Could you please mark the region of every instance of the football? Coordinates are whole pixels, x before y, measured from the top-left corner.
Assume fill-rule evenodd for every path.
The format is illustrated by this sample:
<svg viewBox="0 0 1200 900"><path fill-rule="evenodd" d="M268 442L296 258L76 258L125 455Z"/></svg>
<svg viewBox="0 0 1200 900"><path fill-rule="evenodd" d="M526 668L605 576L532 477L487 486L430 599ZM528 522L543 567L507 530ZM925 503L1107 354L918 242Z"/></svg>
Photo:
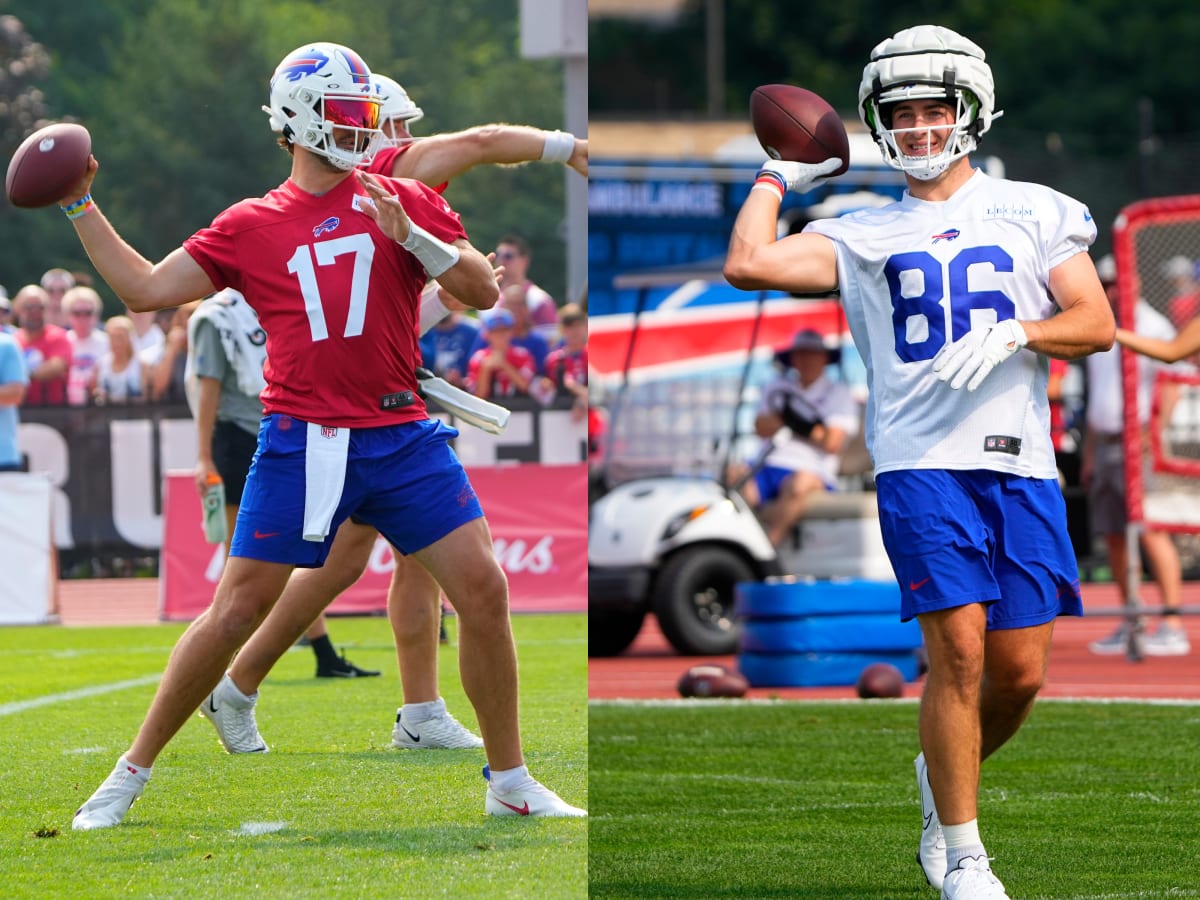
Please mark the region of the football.
<svg viewBox="0 0 1200 900"><path fill-rule="evenodd" d="M36 208L51 205L64 197L86 171L91 150L91 136L84 126L71 123L57 123L42 128L27 137L20 145L11 158L6 177L6 195L12 205L24 208Z"/></svg>
<svg viewBox="0 0 1200 900"><path fill-rule="evenodd" d="M904 679L899 669L889 663L877 662L867 666L862 670L856 683L856 690L859 698L894 698L901 697L903 693Z"/></svg>
<svg viewBox="0 0 1200 900"><path fill-rule="evenodd" d="M690 667L680 678L677 687L682 697L714 698L732 698L744 696L749 687L747 679L738 672L720 664L704 664Z"/></svg>
<svg viewBox="0 0 1200 900"><path fill-rule="evenodd" d="M769 84L755 88L750 99L750 116L756 136L770 158L807 163L819 163L835 156L842 161L842 165L831 174L842 175L849 166L849 139L842 119L829 103L812 91L786 84Z"/></svg>

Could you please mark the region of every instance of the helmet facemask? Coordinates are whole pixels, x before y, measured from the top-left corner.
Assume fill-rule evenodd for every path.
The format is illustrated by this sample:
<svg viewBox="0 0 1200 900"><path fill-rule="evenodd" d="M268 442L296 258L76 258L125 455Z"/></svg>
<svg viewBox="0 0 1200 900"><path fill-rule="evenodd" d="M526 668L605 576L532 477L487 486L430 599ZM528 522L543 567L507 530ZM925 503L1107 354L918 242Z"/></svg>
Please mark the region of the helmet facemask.
<svg viewBox="0 0 1200 900"><path fill-rule="evenodd" d="M907 85L880 94L884 99L870 99L868 115L876 121L875 133L886 163L921 181L932 180L947 170L953 162L973 152L977 146L979 102L969 91L955 90L950 99L943 90L931 91L927 85ZM948 125L923 125L907 128L891 128L893 107L904 100L938 99L953 107L953 123ZM934 132L942 148L938 152L914 156L906 155L902 149L906 136L915 134L926 138L930 147L934 142Z"/></svg>

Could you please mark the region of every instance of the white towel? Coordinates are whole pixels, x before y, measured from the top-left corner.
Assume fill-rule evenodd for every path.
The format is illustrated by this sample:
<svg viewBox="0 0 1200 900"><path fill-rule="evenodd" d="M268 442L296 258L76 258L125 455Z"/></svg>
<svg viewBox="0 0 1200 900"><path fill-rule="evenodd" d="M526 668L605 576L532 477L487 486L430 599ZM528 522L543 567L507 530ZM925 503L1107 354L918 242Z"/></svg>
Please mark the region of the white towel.
<svg viewBox="0 0 1200 900"><path fill-rule="evenodd" d="M227 358L236 374L239 388L249 396L258 396L266 386L263 370L266 359L266 336L255 312L240 293L232 289L225 289L213 295L200 304L188 321L188 351L185 369L185 392L194 416L197 393L194 352L196 328L201 320L208 320L215 326Z"/></svg>
<svg viewBox="0 0 1200 900"><path fill-rule="evenodd" d="M307 422L305 473L306 477L303 537L304 541L323 542L330 532L331 521L340 501L344 487L350 432L350 428L326 426Z"/></svg>

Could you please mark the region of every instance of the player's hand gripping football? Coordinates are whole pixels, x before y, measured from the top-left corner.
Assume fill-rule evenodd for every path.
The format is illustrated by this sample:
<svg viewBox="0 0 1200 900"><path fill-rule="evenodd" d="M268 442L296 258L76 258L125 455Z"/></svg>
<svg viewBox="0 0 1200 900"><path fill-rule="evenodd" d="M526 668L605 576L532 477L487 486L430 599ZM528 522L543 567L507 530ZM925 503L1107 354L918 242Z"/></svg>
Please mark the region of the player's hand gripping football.
<svg viewBox="0 0 1200 900"><path fill-rule="evenodd" d="M364 206L363 211L377 222L383 232L397 242L403 243L408 237L410 229L410 220L397 197L384 187L375 175L357 169L355 174L375 203L375 209Z"/></svg>
<svg viewBox="0 0 1200 900"><path fill-rule="evenodd" d="M805 163L790 161L769 159L763 164L758 173L759 176L768 173L779 179L787 190L792 191L802 190L818 178L830 174L842 166L842 160L834 157L818 163Z"/></svg>
<svg viewBox="0 0 1200 900"><path fill-rule="evenodd" d="M939 379L957 390L966 385L968 391L975 391L994 368L1014 355L1028 344L1028 338L1022 326L1013 318L987 326L974 328L956 342L943 347L933 359L933 370Z"/></svg>

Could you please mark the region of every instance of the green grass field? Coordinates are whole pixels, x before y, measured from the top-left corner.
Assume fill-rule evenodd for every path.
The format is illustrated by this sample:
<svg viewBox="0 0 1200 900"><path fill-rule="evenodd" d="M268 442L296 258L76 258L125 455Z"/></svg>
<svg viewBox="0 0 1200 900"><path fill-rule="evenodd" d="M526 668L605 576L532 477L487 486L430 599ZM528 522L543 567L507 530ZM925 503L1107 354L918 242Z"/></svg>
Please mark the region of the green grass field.
<svg viewBox="0 0 1200 900"><path fill-rule="evenodd" d="M590 709L590 793L589 876L591 897L666 898L906 898L932 900L938 896L925 882L914 856L921 822L912 758L916 755L916 704L896 701L850 702L701 701L644 705L593 703ZM995 870L1013 898L1125 898L1200 897L1200 714L1198 706L1043 702L1015 739L984 765L981 790L980 827Z"/></svg>
<svg viewBox="0 0 1200 900"><path fill-rule="evenodd" d="M484 816L483 751L398 751L390 749L391 730L400 695L390 629L383 618L331 619L330 635L356 664L385 671L382 677L348 682L313 678L313 653L304 647L289 651L265 684L259 705L258 724L272 751L267 755L231 756L222 751L211 725L195 717L159 758L147 791L118 828L78 833L69 828L73 813L110 771L135 734L181 626L94 628L25 627L0 629L0 749L5 763L0 795L0 891L5 898L216 898L584 897L587 893L587 820L495 818ZM570 802L587 807L586 617L582 615L520 615L513 620L521 664L522 719L526 758L532 773ZM442 691L452 712L467 725L476 724L458 679L455 648L441 650Z"/></svg>

